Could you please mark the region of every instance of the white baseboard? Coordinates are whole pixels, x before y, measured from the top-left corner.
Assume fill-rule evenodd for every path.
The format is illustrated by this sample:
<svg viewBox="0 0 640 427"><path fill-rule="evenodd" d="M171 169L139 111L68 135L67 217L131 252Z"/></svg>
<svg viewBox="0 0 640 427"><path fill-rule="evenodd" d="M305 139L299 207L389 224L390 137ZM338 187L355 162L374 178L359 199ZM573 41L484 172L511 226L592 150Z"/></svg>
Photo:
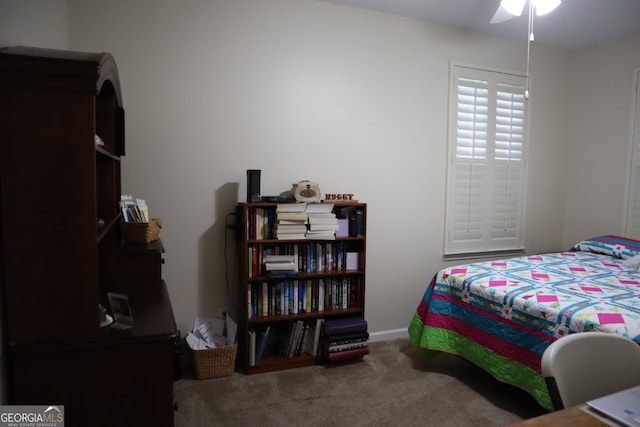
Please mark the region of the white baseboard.
<svg viewBox="0 0 640 427"><path fill-rule="evenodd" d="M376 332L371 332L369 336L369 341L372 342L379 341L383 341L402 338L409 338L408 331L407 327L402 329L389 330Z"/></svg>

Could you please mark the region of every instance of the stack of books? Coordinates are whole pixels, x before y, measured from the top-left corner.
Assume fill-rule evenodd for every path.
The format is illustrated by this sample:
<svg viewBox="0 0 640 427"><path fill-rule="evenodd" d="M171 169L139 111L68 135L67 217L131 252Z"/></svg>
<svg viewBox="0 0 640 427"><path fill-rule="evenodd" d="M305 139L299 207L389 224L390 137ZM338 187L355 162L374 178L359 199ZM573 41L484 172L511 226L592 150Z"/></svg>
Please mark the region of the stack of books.
<svg viewBox="0 0 640 427"><path fill-rule="evenodd" d="M331 362L356 359L369 354L368 344L369 335L367 329L367 323L365 319L355 316L330 319L326 319L323 324L323 331L321 343L321 353L326 361Z"/></svg>
<svg viewBox="0 0 640 427"><path fill-rule="evenodd" d="M281 240L286 240L305 239L307 228L307 222L306 203L286 203L284 204L277 204L276 211L275 238Z"/></svg>
<svg viewBox="0 0 640 427"><path fill-rule="evenodd" d="M295 255L264 255L264 269L267 274L272 277L293 277L297 276L298 268L297 260Z"/></svg>
<svg viewBox="0 0 640 427"><path fill-rule="evenodd" d="M334 205L329 203L318 203L314 204L308 204L306 210L308 221L308 229L305 237L310 240L335 240L335 235L338 228L338 223L336 215L333 212Z"/></svg>

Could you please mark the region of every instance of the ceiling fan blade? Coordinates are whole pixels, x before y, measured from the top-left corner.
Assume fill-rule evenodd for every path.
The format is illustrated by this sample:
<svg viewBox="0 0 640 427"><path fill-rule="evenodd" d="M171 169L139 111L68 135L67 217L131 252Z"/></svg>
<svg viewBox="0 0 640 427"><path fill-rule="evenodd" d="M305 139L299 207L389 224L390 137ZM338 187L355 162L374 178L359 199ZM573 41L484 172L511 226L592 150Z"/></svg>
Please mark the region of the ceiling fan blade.
<svg viewBox="0 0 640 427"><path fill-rule="evenodd" d="M509 12L503 7L500 5L493 16L490 22L492 24L494 24L504 22L509 20L513 18L515 16Z"/></svg>

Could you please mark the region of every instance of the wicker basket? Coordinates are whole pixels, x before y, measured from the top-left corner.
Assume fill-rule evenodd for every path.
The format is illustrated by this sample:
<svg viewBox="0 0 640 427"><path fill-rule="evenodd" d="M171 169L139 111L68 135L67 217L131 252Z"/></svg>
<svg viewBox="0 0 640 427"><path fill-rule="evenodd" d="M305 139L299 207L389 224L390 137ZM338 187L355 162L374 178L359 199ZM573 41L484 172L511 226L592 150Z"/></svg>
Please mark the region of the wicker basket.
<svg viewBox="0 0 640 427"><path fill-rule="evenodd" d="M196 378L200 380L205 379L216 378L230 375L234 372L237 349L237 343L232 345L212 349L198 350L190 349L193 355L195 374Z"/></svg>
<svg viewBox="0 0 640 427"><path fill-rule="evenodd" d="M136 242L149 243L159 239L160 230L162 227L162 220L159 218L152 218L149 223L131 222L121 222L121 229L124 240L128 242Z"/></svg>

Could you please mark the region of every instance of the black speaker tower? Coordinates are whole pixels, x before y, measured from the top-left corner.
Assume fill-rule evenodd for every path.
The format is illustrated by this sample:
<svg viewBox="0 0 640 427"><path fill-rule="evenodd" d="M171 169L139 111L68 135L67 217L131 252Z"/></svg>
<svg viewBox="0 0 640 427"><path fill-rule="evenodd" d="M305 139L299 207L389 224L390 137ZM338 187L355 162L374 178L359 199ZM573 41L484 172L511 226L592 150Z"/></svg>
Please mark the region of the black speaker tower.
<svg viewBox="0 0 640 427"><path fill-rule="evenodd" d="M261 170L247 170L247 202L261 202L260 189L260 182Z"/></svg>

